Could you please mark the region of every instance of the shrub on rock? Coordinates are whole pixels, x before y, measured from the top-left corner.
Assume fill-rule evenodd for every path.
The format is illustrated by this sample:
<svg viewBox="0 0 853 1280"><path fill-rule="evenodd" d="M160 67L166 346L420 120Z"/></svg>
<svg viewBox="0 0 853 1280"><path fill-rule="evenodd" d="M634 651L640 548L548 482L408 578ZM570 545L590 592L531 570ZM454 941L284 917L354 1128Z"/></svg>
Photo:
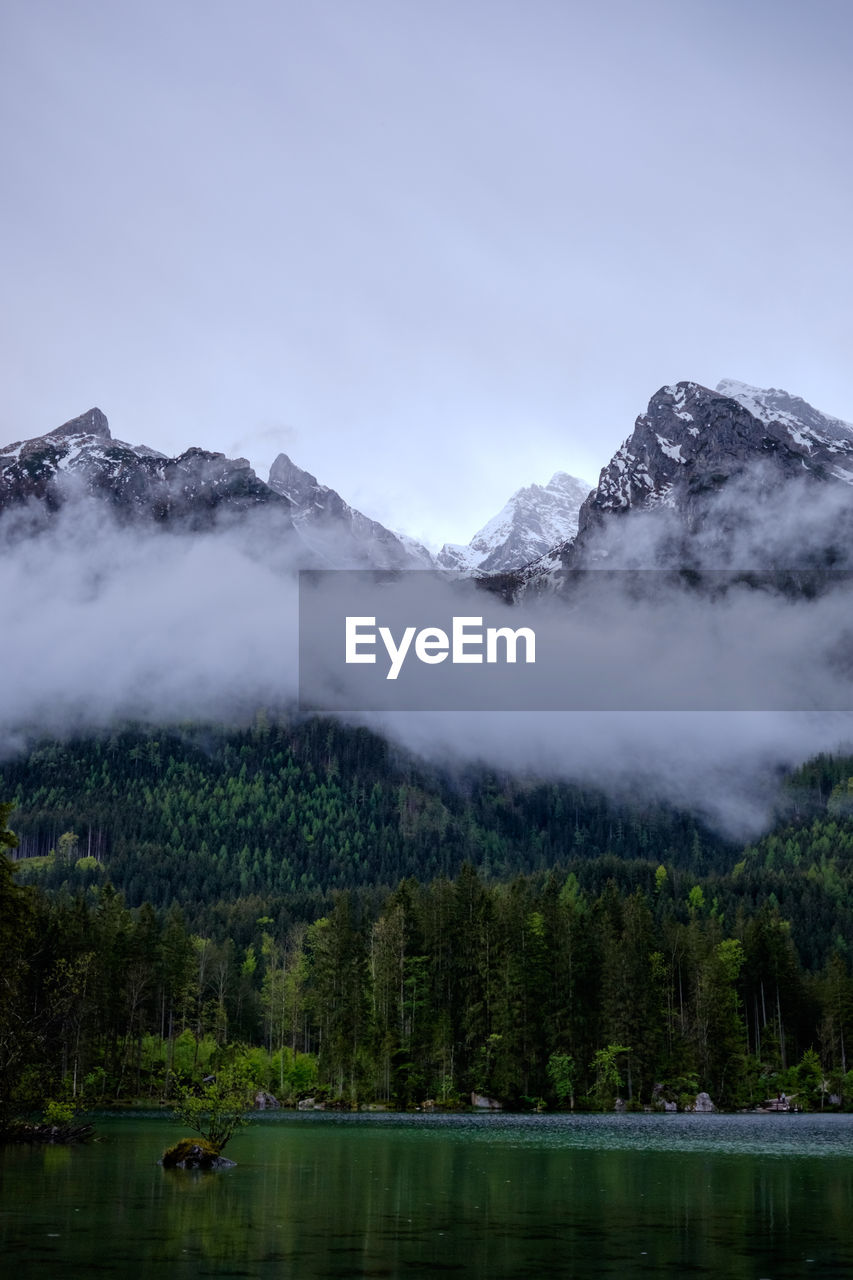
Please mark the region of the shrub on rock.
<svg viewBox="0 0 853 1280"><path fill-rule="evenodd" d="M166 1168L213 1170L234 1167L234 1162L220 1155L219 1150L205 1139L188 1137L182 1139L164 1153L160 1163Z"/></svg>

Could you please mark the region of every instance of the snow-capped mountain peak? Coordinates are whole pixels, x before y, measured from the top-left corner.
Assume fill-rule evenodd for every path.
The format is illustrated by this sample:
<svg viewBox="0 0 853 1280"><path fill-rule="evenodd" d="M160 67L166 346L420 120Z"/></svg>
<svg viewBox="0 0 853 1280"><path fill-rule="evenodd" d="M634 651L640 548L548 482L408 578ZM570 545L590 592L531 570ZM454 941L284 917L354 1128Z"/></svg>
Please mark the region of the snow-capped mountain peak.
<svg viewBox="0 0 853 1280"><path fill-rule="evenodd" d="M637 418L634 430L602 471L597 487L579 518L582 534L590 518L607 511L648 510L658 506L682 506L696 488L697 477L713 471L716 486L760 456L779 465L853 483L853 426L819 412L804 401L777 389L763 390L727 378L713 391L691 381L663 387L651 399L646 412Z"/></svg>
<svg viewBox="0 0 853 1280"><path fill-rule="evenodd" d="M727 379L712 390L690 381L661 388L636 420L633 431L601 473L598 486L582 507L575 543L561 548L561 564L574 568L605 561L618 543L619 555L646 554L635 540L617 532L612 517L654 512L655 508L667 508L671 517L666 555L687 564L693 553L722 564L734 553L751 565L766 562L776 555L794 556L792 548L780 549L778 529L760 524L759 510L772 492L781 511L793 480L802 503L802 483L853 486L853 427L782 391L761 389ZM777 525L798 527L792 511L777 517ZM756 529L752 545L741 534L752 519ZM843 496L834 501L847 508Z"/></svg>
<svg viewBox="0 0 853 1280"><path fill-rule="evenodd" d="M497 573L518 569L541 555L556 544L574 536L576 531L579 511L590 490L589 484L564 472L556 472L546 485L533 484L517 491L500 511L478 531L468 545L445 544L436 559L442 568L467 572Z"/></svg>

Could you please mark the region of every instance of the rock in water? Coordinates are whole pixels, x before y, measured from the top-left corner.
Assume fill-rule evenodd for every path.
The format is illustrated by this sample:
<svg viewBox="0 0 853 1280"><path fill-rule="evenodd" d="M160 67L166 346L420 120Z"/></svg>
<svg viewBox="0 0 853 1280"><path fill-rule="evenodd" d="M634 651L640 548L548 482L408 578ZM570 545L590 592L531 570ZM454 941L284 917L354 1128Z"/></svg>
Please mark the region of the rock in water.
<svg viewBox="0 0 853 1280"><path fill-rule="evenodd" d="M203 1139L184 1138L166 1151L160 1162L164 1168L216 1170L235 1167L235 1162L223 1157L214 1146Z"/></svg>

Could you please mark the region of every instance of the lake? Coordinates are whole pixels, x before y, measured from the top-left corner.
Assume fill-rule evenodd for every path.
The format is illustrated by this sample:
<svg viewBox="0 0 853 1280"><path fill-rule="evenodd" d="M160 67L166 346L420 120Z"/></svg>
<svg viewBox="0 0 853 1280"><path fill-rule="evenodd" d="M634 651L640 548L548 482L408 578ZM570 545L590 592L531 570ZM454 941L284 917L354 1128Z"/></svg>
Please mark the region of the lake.
<svg viewBox="0 0 853 1280"><path fill-rule="evenodd" d="M97 1117L98 1143L76 1148L16 1147L0 1150L0 1254L8 1277L130 1276L135 1277L385 1277L452 1274L476 1277L706 1276L777 1280L785 1277L853 1275L853 1117L793 1115L744 1116L638 1115L579 1116L335 1114L266 1113L234 1139L227 1150L238 1167L212 1175L164 1170L156 1164L163 1150L185 1131L150 1113Z"/></svg>

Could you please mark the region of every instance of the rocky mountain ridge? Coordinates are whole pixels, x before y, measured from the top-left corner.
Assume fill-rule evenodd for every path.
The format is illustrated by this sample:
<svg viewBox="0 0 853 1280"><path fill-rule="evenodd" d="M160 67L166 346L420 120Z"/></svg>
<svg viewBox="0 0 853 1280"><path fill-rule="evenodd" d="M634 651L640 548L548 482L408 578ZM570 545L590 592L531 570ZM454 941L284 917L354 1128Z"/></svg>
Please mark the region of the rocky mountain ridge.
<svg viewBox="0 0 853 1280"><path fill-rule="evenodd" d="M589 486L563 473L556 473L547 486L533 485L518 491L466 548L446 545L437 560L417 539L390 530L349 505L339 494L282 453L273 462L267 483L258 477L247 460L192 447L173 459L144 445L132 445L113 437L104 413L96 407L39 437L0 447L0 518L13 516L16 532L25 535L44 527L69 501L85 499L104 506L123 523L145 523L191 532L242 517L250 510L275 511L278 531L293 537L297 564L315 568L448 569L481 574L519 568L550 546L574 533L577 515Z"/></svg>
<svg viewBox="0 0 853 1280"><path fill-rule="evenodd" d="M577 535L556 545L520 573L519 582L543 584L567 570L595 567L654 567L663 563L712 567L747 567L803 554L809 563L837 564L846 558L843 530L853 526L853 426L817 410L803 400L776 389L764 390L726 379L713 390L692 381L661 387L635 422L634 429L601 472L598 483L580 508ZM815 508L832 492L833 522L815 520Z"/></svg>
<svg viewBox="0 0 853 1280"><path fill-rule="evenodd" d="M647 411L636 419L633 432L601 473L598 486L585 503L579 518L579 541L602 513L652 509L658 505L682 511L689 521L695 519L703 494L721 487L757 459L768 461L781 476L804 471L819 479L835 478L853 485L853 427L822 415L802 401L803 416L792 411L796 402L785 393L763 391L725 381L714 391L689 381L661 388L650 400ZM719 388L738 388L735 395Z"/></svg>
<svg viewBox="0 0 853 1280"><path fill-rule="evenodd" d="M102 503L121 521L194 531L260 511L267 520L275 513L277 533L293 541L296 562L303 567L406 569L438 568L541 584L571 569L624 563L628 547L629 564L727 564L735 555L784 556L779 536L804 543L811 563L846 563L847 545L853 544L853 427L776 388L764 390L728 379L711 389L690 381L661 387L635 422L632 432L601 472L594 490L565 472L557 472L547 484L521 488L466 546L446 543L436 558L416 540L394 533L350 506L340 495L280 453L265 484L246 461L194 447L171 459L152 449L113 439L104 413L94 408L44 435L0 448L0 520L24 534L42 527L74 497ZM833 494L833 528L813 518L817 495Z"/></svg>
<svg viewBox="0 0 853 1280"><path fill-rule="evenodd" d="M315 476L295 465L283 452L272 463L268 485L291 503L291 515L296 529L306 546L322 562L334 567L372 567L382 569L429 569L434 567L434 559L428 550L414 539L394 533L350 506L336 491L318 482Z"/></svg>
<svg viewBox="0 0 853 1280"><path fill-rule="evenodd" d="M0 513L26 513L30 527L40 525L74 498L90 498L103 503L122 522L146 522L192 530L208 528L222 515L236 516L265 505L287 517L291 503L259 480L246 459L229 459L220 453L191 448L171 459L145 446L135 446L113 438L105 415L96 407L42 436L0 448Z"/></svg>

